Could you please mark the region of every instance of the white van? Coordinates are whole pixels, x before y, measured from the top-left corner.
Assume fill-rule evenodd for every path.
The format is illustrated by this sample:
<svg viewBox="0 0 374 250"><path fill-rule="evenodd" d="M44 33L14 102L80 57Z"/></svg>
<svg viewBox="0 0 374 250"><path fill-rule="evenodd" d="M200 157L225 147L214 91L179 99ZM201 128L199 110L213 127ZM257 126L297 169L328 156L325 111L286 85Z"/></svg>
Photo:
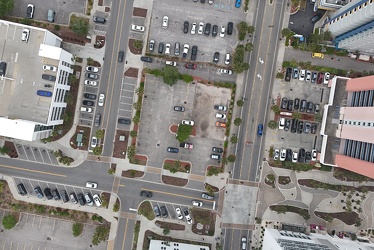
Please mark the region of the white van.
<svg viewBox="0 0 374 250"><path fill-rule="evenodd" d="M241 248L242 250L246 250L247 249L246 245L247 241L247 238L246 237L242 237L241 240Z"/></svg>
<svg viewBox="0 0 374 250"><path fill-rule="evenodd" d="M92 108L88 107L81 107L81 111L80 109L81 112L86 112L91 113L92 112Z"/></svg>
<svg viewBox="0 0 374 250"><path fill-rule="evenodd" d="M281 117L279 119L279 129L282 130L284 129L285 123L285 118Z"/></svg>
<svg viewBox="0 0 374 250"><path fill-rule="evenodd" d="M173 61L166 61L165 64L168 65L173 66L177 66L177 63Z"/></svg>

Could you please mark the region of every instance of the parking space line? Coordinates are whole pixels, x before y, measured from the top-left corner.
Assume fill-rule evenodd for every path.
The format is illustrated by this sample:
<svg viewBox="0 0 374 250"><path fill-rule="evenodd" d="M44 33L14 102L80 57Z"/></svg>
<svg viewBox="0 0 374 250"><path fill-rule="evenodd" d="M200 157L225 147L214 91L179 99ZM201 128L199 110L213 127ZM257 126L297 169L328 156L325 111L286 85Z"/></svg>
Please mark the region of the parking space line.
<svg viewBox="0 0 374 250"><path fill-rule="evenodd" d="M23 155L25 155L27 160L29 160L29 159L26 152L26 147L25 149L24 145L21 144L22 147L25 154Z"/></svg>
<svg viewBox="0 0 374 250"><path fill-rule="evenodd" d="M34 227L35 218L35 214L33 217L32 227Z"/></svg>
<svg viewBox="0 0 374 250"><path fill-rule="evenodd" d="M38 225L39 229L41 227L42 217L40 216L39 227Z"/></svg>
<svg viewBox="0 0 374 250"><path fill-rule="evenodd" d="M44 159L43 155L39 147L38 146L38 150L44 163L46 163Z"/></svg>

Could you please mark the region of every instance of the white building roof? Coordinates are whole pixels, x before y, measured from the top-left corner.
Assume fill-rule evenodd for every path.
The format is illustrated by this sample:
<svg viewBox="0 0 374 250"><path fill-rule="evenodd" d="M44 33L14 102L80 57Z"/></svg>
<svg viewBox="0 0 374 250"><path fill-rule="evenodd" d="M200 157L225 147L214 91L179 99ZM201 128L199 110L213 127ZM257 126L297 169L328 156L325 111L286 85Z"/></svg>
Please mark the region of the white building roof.
<svg viewBox="0 0 374 250"><path fill-rule="evenodd" d="M13 120L0 117L0 135L3 136L15 138L28 141L32 141L33 139L34 131L35 127L35 123L30 122L23 120Z"/></svg>
<svg viewBox="0 0 374 250"><path fill-rule="evenodd" d="M151 240L149 250L209 250L210 248L206 246L196 245L182 243L176 242L170 242L158 240Z"/></svg>

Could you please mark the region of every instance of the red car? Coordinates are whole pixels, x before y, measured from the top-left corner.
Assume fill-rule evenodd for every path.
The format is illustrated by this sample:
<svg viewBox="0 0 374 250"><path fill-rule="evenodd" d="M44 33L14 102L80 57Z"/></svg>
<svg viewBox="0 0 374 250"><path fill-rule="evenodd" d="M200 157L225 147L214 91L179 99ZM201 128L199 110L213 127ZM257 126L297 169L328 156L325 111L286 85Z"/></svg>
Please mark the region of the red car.
<svg viewBox="0 0 374 250"><path fill-rule="evenodd" d="M185 67L189 69L196 69L197 67L197 65L192 63L186 63Z"/></svg>
<svg viewBox="0 0 374 250"><path fill-rule="evenodd" d="M324 74L325 73L319 72L317 78L317 84L320 84L324 82Z"/></svg>

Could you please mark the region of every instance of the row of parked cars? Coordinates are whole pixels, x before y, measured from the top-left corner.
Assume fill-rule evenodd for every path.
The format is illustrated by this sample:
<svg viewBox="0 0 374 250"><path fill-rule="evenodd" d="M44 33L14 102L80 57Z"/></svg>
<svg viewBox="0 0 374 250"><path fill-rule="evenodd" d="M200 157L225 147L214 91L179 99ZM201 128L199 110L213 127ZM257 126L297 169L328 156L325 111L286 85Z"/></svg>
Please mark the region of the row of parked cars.
<svg viewBox="0 0 374 250"><path fill-rule="evenodd" d="M309 134L307 133L316 134L317 130L317 123L313 123L296 119L287 119L283 117L280 117L278 122L279 126L278 128L281 130L288 131L290 130L292 134L297 132L299 134L304 133Z"/></svg>
<svg viewBox="0 0 374 250"><path fill-rule="evenodd" d="M285 77L285 81L290 82L291 78L295 79L299 79L300 81L304 81L313 83L322 84L327 84L330 79L330 73L328 72L322 73L324 72L313 72L308 70L295 68L287 68L286 71Z"/></svg>
<svg viewBox="0 0 374 250"><path fill-rule="evenodd" d="M291 149L287 149L281 148L280 150L275 148L274 153L274 160L287 161L297 163L297 162L302 163L308 163L311 161L316 161L317 159L317 151L313 149L310 153L310 151L306 151L304 148L300 148L298 152L296 151L292 151Z"/></svg>
<svg viewBox="0 0 374 250"><path fill-rule="evenodd" d="M65 203L70 201L75 204L79 203L81 206L86 205L93 206L94 204L99 207L102 205L102 201L98 194L94 194L92 197L90 192L83 193L79 193L77 196L74 191L68 195L66 190L61 190L55 189L45 188L43 192L40 186L34 187L34 192L37 196L37 197L41 199L45 197L49 200L55 199L56 201L61 200ZM19 194L24 195L22 196L29 194L25 187L23 183L19 183L17 187ZM87 182L86 185L87 188L97 187L96 183Z"/></svg>
<svg viewBox="0 0 374 250"><path fill-rule="evenodd" d="M220 29L218 25L213 25L213 26L209 23L204 24L203 22L199 22L199 25L195 22L193 22L190 29L190 25L188 21L183 22L183 32L186 34L190 31L190 34L194 35L196 33L200 35L204 34L206 36L212 35L212 37L217 37L219 31L219 35L222 39L226 34L228 35L232 35L234 27L232 22L228 22L227 28L223 25L220 26Z"/></svg>
<svg viewBox="0 0 374 250"><path fill-rule="evenodd" d="M320 112L320 105L318 104L314 104L313 102L305 100L305 99L300 100L299 98L295 98L294 100L290 99L286 98L288 97L283 97L281 103L280 109L282 110L293 111L293 110L303 112L316 114Z"/></svg>

